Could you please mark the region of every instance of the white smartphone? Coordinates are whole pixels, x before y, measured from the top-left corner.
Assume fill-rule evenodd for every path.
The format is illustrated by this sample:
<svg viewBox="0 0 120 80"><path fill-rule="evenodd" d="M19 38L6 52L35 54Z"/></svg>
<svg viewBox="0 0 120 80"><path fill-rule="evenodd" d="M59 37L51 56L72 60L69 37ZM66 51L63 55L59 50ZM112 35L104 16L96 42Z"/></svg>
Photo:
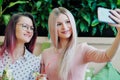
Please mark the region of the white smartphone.
<svg viewBox="0 0 120 80"><path fill-rule="evenodd" d="M98 20L101 22L110 23L115 24L117 23L108 16L112 13L110 13L110 9L105 8L101 7L98 7L97 12L98 16Z"/></svg>

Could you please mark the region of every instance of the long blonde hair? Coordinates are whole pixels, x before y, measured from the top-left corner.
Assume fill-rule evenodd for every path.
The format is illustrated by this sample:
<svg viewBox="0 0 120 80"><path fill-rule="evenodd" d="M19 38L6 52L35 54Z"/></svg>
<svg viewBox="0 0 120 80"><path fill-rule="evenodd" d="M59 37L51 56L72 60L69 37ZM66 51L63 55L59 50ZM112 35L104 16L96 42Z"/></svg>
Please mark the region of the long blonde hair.
<svg viewBox="0 0 120 80"><path fill-rule="evenodd" d="M70 72L71 63L73 60L73 58L75 54L76 40L77 34L76 30L76 26L74 18L70 11L65 8L61 7L57 7L59 8L54 8L50 14L48 22L50 35L51 37L52 42L55 48L58 49L60 45L59 45L60 43L58 39L58 36L56 26L57 25L56 21L57 17L61 14L65 14L69 19L72 27L72 34L68 43L66 47L63 52L63 55L60 61L60 63L59 74L62 80L67 80L68 78L69 70Z"/></svg>

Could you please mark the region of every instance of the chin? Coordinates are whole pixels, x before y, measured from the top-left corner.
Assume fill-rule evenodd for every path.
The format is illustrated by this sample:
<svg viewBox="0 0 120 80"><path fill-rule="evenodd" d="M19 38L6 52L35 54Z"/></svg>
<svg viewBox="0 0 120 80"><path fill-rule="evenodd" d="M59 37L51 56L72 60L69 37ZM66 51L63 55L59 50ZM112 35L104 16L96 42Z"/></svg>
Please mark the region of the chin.
<svg viewBox="0 0 120 80"><path fill-rule="evenodd" d="M31 41L26 41L26 43L29 43Z"/></svg>
<svg viewBox="0 0 120 80"><path fill-rule="evenodd" d="M65 38L70 38L70 35L66 36L63 37Z"/></svg>
<svg viewBox="0 0 120 80"><path fill-rule="evenodd" d="M30 40L26 40L23 42L28 43L30 42Z"/></svg>

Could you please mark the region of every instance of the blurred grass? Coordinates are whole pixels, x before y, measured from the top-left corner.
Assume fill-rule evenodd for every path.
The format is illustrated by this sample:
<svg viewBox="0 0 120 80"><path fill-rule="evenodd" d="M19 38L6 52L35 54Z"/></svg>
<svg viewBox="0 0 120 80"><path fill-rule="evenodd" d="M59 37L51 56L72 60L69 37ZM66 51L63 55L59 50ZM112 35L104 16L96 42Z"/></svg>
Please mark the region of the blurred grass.
<svg viewBox="0 0 120 80"><path fill-rule="evenodd" d="M0 42L0 46L2 43L3 42Z"/></svg>

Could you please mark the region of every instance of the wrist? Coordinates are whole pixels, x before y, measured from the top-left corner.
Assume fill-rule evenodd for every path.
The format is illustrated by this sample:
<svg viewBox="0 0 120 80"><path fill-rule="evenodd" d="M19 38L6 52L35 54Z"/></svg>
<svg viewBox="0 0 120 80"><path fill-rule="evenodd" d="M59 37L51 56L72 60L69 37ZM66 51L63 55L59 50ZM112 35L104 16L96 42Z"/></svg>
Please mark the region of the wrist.
<svg viewBox="0 0 120 80"><path fill-rule="evenodd" d="M116 37L120 37L120 32L118 32L116 36Z"/></svg>

